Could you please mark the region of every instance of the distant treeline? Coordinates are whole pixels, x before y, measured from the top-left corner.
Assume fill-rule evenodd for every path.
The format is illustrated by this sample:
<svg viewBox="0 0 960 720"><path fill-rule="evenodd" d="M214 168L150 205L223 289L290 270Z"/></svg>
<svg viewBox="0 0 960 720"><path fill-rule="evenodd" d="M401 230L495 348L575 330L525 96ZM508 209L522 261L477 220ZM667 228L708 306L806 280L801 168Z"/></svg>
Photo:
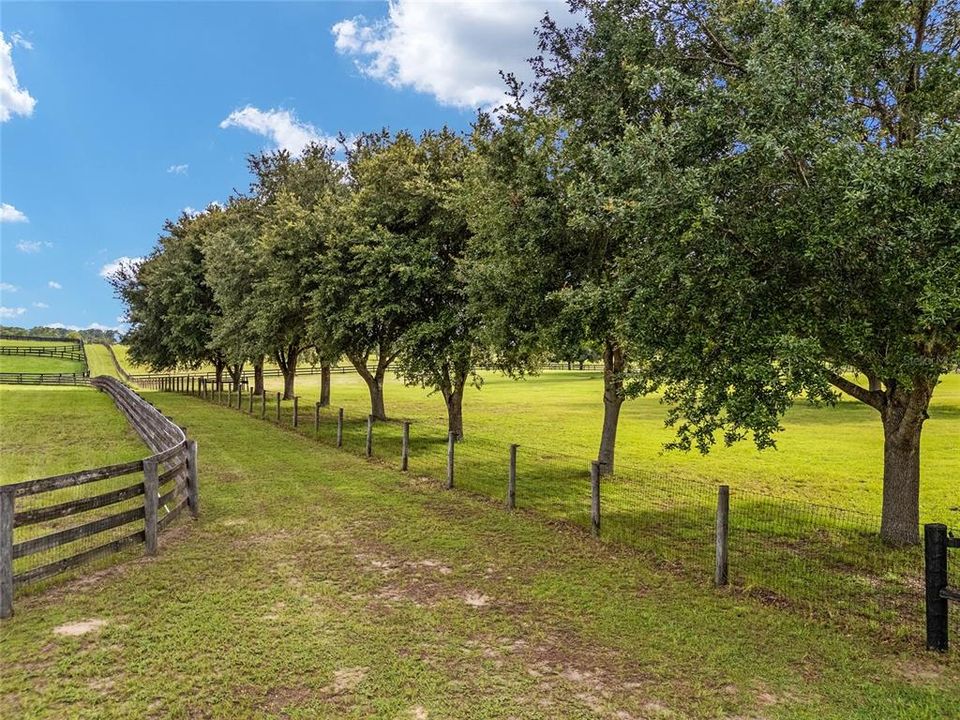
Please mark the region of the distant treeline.
<svg viewBox="0 0 960 720"><path fill-rule="evenodd" d="M68 337L81 339L85 342L104 343L111 344L119 341L119 333L113 330L93 329L69 330L64 328L41 326L26 328L0 325L0 334L12 336L62 338Z"/></svg>

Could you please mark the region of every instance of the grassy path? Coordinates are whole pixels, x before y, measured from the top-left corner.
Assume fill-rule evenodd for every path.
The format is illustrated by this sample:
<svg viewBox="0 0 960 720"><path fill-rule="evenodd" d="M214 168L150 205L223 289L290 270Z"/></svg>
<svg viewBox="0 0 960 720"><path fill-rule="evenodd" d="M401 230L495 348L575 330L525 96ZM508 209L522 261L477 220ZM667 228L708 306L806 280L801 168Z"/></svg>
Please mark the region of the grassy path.
<svg viewBox="0 0 960 720"><path fill-rule="evenodd" d="M163 537L157 559L136 559L58 589L19 597L16 616L0 632L0 715L5 717L340 718L738 717L761 718L948 718L960 704L960 660L930 657L919 649L874 647L867 638L842 636L780 611L694 585L632 553L595 543L578 531L555 527L525 513L508 514L488 502L315 445L309 440L190 398L157 395L157 403L198 438L201 451L202 519L179 526Z"/></svg>

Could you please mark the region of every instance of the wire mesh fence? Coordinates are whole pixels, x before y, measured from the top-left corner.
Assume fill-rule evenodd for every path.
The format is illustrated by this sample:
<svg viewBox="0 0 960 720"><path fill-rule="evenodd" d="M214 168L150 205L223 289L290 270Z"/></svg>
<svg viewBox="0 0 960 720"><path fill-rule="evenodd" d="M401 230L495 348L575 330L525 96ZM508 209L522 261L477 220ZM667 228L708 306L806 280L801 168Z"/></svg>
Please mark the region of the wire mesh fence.
<svg viewBox="0 0 960 720"><path fill-rule="evenodd" d="M880 517L855 511L792 500L734 487L730 490L728 551L730 588L758 601L846 627L859 626L890 640L901 636L916 639L923 631L924 577L923 547L890 548L879 540ZM714 582L718 483L680 478L619 461L615 473L601 478L600 535L603 540L627 545L698 583ZM294 400L277 400L275 395L244 400L233 394L233 401L219 399L240 411L259 416L328 445L401 468L404 421L371 421L368 416L345 414L341 408L298 405L295 417ZM526 445L518 448L515 467L516 507L592 529L590 459L545 447ZM510 470L510 442L473 434L453 445L453 487L506 503ZM442 485L449 481L450 444L445 423L410 422L407 471ZM950 562L950 586L960 588L960 550ZM960 632L960 611L951 614L953 632Z"/></svg>

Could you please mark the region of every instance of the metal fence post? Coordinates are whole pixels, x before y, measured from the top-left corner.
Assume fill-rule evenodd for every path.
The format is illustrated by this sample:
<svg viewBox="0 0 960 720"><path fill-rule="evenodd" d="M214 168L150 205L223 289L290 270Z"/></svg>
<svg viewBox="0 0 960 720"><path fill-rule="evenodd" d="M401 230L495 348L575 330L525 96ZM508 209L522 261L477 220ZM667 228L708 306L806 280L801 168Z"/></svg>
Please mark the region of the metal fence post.
<svg viewBox="0 0 960 720"><path fill-rule="evenodd" d="M600 505L600 463L597 461L592 461L590 470L591 482L591 529L594 537L599 537L600 533L601 520Z"/></svg>
<svg viewBox="0 0 960 720"><path fill-rule="evenodd" d="M337 433L336 440L336 445L338 448L343 446L343 434L344 414L344 410L342 407L338 409Z"/></svg>
<svg viewBox="0 0 960 720"><path fill-rule="evenodd" d="M198 477L197 454L197 445L196 441L192 439L187 439L187 457L188 477L187 494L188 504L192 517L196 519L199 514L199 500Z"/></svg>
<svg viewBox="0 0 960 720"><path fill-rule="evenodd" d="M454 486L455 452L456 434L453 432L449 432L448 435L447 460L447 467L446 488L451 490Z"/></svg>
<svg viewBox="0 0 960 720"><path fill-rule="evenodd" d="M409 441L410 421L404 421L402 425L402 435L401 458L401 471L408 471L409 451Z"/></svg>
<svg viewBox="0 0 960 720"><path fill-rule="evenodd" d="M157 554L158 488L158 466L156 460L147 459L143 461L144 479L144 511L145 533L145 553L151 556Z"/></svg>
<svg viewBox="0 0 960 720"><path fill-rule="evenodd" d="M946 652L949 646L948 633L948 600L942 595L948 584L947 549L947 528L945 524L930 523L924 525L925 565L926 633L928 650Z"/></svg>
<svg viewBox="0 0 960 720"><path fill-rule="evenodd" d="M12 491L0 488L0 619L5 619L13 616L13 546L14 512L14 496Z"/></svg>
<svg viewBox="0 0 960 720"><path fill-rule="evenodd" d="M516 505L516 464L518 444L511 444L509 451L508 486L506 504L507 509L515 509Z"/></svg>
<svg viewBox="0 0 960 720"><path fill-rule="evenodd" d="M368 415L367 422L366 433L365 454L367 458L372 457L373 433L374 415Z"/></svg>
<svg viewBox="0 0 960 720"><path fill-rule="evenodd" d="M729 486L721 484L718 488L716 515L716 535L715 540L716 544L715 567L715 586L722 587L728 585L728 541L729 519Z"/></svg>

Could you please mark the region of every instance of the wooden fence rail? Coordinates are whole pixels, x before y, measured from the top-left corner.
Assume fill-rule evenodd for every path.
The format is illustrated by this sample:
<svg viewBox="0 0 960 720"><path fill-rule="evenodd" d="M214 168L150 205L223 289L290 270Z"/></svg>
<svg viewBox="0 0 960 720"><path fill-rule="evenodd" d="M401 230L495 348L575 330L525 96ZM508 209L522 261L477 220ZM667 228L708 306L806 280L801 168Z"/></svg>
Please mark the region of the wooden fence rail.
<svg viewBox="0 0 960 720"><path fill-rule="evenodd" d="M87 377L82 373L0 373L0 384L31 385L86 385L89 381Z"/></svg>
<svg viewBox="0 0 960 720"><path fill-rule="evenodd" d="M100 376L89 381L90 385L110 395L153 455L140 460L0 486L0 619L13 615L13 592L16 587L50 577L73 567L116 552L132 544L145 542L149 555L156 551L155 537L187 507L196 518L198 507L196 443L186 437L185 432L132 390L114 378ZM59 548L127 525L134 525L134 529L104 543L18 571L14 566L17 560ZM55 493L128 476L138 476L134 482L66 500ZM142 497L143 503L64 528L58 525L63 519L130 502ZM15 531L38 526L47 531L17 540Z"/></svg>

